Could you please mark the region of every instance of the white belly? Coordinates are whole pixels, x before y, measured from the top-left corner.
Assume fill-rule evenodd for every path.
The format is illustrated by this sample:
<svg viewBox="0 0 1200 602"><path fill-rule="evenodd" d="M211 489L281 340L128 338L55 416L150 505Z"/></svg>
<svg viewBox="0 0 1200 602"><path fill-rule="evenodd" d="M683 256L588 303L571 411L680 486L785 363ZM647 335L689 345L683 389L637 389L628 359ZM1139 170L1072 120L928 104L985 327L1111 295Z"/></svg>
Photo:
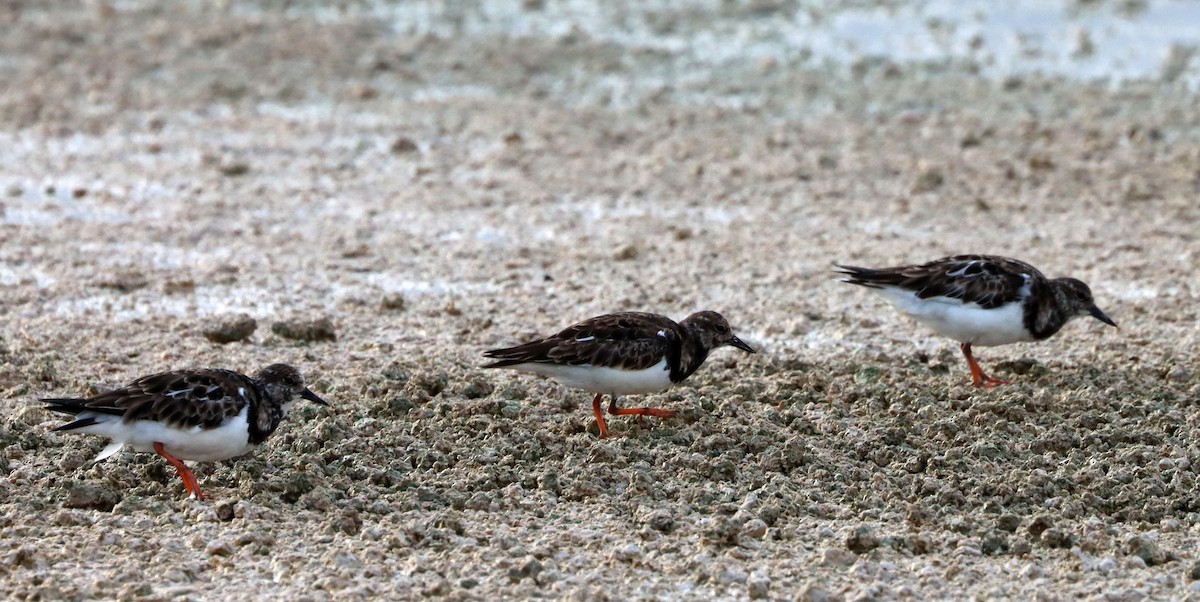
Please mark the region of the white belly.
<svg viewBox="0 0 1200 602"><path fill-rule="evenodd" d="M963 303L961 299L945 297L936 297L921 299L913 292L893 287L888 287L873 290L895 305L902 311L940 334L959 341L979 346L991 346L1035 340L1024 328L1023 310L1020 303L1012 303L993 309L985 309L974 303Z"/></svg>
<svg viewBox="0 0 1200 602"><path fill-rule="evenodd" d="M181 460L208 461L222 460L244 454L253 447L248 441L247 405L238 415L216 429L203 430L198 427L184 429L174 428L151 420L138 420L126 424L119 416L103 415L94 415L103 422L78 430L87 433L101 435L112 439L113 443L97 457L97 461L104 459L126 446L140 452L152 452L154 442L161 442L168 453ZM79 415L85 418L88 413L84 412Z"/></svg>
<svg viewBox="0 0 1200 602"><path fill-rule="evenodd" d="M566 386L597 393L603 393L620 395L656 392L665 390L673 384L670 380L665 358L654 365L644 370L627 370L583 365L575 366L535 363L528 363L512 366L513 369L534 373L549 377Z"/></svg>

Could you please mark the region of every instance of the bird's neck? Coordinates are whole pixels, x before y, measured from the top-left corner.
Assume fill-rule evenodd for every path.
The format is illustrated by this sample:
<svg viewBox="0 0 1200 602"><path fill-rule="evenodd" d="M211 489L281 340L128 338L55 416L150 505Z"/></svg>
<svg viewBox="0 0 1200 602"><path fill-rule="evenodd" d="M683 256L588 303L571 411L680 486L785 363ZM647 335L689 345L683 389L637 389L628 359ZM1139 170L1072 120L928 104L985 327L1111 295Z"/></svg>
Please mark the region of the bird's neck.
<svg viewBox="0 0 1200 602"><path fill-rule="evenodd" d="M278 427L286 414L289 404L282 404L275 402L264 390L258 388L258 395L251 399L248 418L249 442L256 445L263 443Z"/></svg>
<svg viewBox="0 0 1200 602"><path fill-rule="evenodd" d="M1024 310L1024 325L1035 340L1042 340L1055 334L1068 322L1074 317L1066 290L1053 280L1037 283L1031 291L1031 296L1026 302Z"/></svg>
<svg viewBox="0 0 1200 602"><path fill-rule="evenodd" d="M685 325L681 330L682 335L678 340L673 349L669 349L667 355L671 381L677 383L685 379L697 370L707 358L709 350L703 343L700 337Z"/></svg>

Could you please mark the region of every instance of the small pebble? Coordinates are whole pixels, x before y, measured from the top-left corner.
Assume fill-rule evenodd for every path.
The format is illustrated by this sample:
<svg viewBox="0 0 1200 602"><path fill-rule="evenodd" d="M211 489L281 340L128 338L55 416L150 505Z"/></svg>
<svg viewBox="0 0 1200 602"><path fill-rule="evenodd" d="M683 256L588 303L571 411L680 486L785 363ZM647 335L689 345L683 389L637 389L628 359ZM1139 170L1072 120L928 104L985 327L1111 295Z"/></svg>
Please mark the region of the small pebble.
<svg viewBox="0 0 1200 602"><path fill-rule="evenodd" d="M235 550L232 544L228 541L224 539L216 539L205 545L205 552L211 556L230 556L234 554Z"/></svg>
<svg viewBox="0 0 1200 602"><path fill-rule="evenodd" d="M742 526L741 533L742 537L757 540L761 540L767 534L768 526L763 520L755 518L748 521Z"/></svg>
<svg viewBox="0 0 1200 602"><path fill-rule="evenodd" d="M856 554L863 554L869 552L879 546L879 539L875 536L874 531L871 527L864 525L860 525L847 537L846 542L847 549Z"/></svg>
<svg viewBox="0 0 1200 602"><path fill-rule="evenodd" d="M222 161L218 164L218 171L223 175L230 177L237 177L247 174L250 170L249 164L243 161L230 160Z"/></svg>
<svg viewBox="0 0 1200 602"><path fill-rule="evenodd" d="M613 551L612 555L612 559L624 562L632 562L641 558L642 554L641 548L636 543L630 543Z"/></svg>
<svg viewBox="0 0 1200 602"><path fill-rule="evenodd" d="M941 187L944 183L945 177L941 169L934 167L923 167L919 172L911 188L911 194L919 194L931 192Z"/></svg>
<svg viewBox="0 0 1200 602"><path fill-rule="evenodd" d="M235 314L237 315L219 317L211 321L202 328L202 333L205 338L215 343L224 344L245 340L253 334L258 326L254 318L246 314Z"/></svg>
<svg viewBox="0 0 1200 602"><path fill-rule="evenodd" d="M750 577L747 583L747 590L748 596L752 599L765 599L769 597L769 593L771 582L770 578L765 575L756 573Z"/></svg>
<svg viewBox="0 0 1200 602"><path fill-rule="evenodd" d="M393 141L390 147L390 151L394 154L407 154L414 153L419 151L419 146L412 139L405 137L399 137Z"/></svg>
<svg viewBox="0 0 1200 602"><path fill-rule="evenodd" d="M640 253L638 249L635 245L629 244L621 247L614 253L613 258L619 261L626 261L636 259Z"/></svg>
<svg viewBox="0 0 1200 602"><path fill-rule="evenodd" d="M748 579L748 574L742 569L735 567L726 567L717 571L716 578L718 582L726 586L735 584L746 583Z"/></svg>
<svg viewBox="0 0 1200 602"><path fill-rule="evenodd" d="M824 548L821 553L821 564L828 566L851 566L858 560L858 556L849 550L842 548Z"/></svg>
<svg viewBox="0 0 1200 602"><path fill-rule="evenodd" d="M67 498L63 503L63 507L77 509L92 509L107 512L111 511L116 504L121 501L121 493L87 482L69 484Z"/></svg>
<svg viewBox="0 0 1200 602"><path fill-rule="evenodd" d="M271 328L272 332L281 337L289 339L309 342L330 341L336 340L336 332L331 319L323 317L315 320L293 320L279 321L272 324Z"/></svg>
<svg viewBox="0 0 1200 602"><path fill-rule="evenodd" d="M394 311L401 311L405 309L405 297L399 293L387 293L382 298L380 302L380 308L385 310Z"/></svg>
<svg viewBox="0 0 1200 602"><path fill-rule="evenodd" d="M1037 579L1043 577L1045 573L1041 566L1036 563L1031 563L1021 570L1020 575L1023 578L1028 580Z"/></svg>
<svg viewBox="0 0 1200 602"><path fill-rule="evenodd" d="M831 592L822 585L818 583L810 581L804 585L795 599L800 602L833 602L843 600L842 596L836 594Z"/></svg>

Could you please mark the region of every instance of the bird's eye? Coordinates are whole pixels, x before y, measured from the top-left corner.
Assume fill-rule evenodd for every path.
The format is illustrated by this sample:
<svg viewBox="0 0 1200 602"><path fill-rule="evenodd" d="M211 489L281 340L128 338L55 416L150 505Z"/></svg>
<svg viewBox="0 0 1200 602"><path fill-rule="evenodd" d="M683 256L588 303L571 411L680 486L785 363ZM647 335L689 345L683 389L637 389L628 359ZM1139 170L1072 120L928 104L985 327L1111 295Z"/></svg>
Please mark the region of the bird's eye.
<svg viewBox="0 0 1200 602"><path fill-rule="evenodd" d="M724 324L717 324L716 330L719 334L723 334L728 333L729 329L728 325Z"/></svg>

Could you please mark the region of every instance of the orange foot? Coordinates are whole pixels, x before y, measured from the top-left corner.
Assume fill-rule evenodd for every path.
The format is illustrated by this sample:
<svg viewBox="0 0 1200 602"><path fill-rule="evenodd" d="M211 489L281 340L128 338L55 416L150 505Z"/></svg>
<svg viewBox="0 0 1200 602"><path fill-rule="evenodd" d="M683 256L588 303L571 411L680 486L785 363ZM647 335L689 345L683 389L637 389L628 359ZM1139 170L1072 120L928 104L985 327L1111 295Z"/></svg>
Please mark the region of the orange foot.
<svg viewBox="0 0 1200 602"><path fill-rule="evenodd" d="M599 438L604 439L608 437L608 432L604 418L601 403L603 394L597 393L593 399L593 411L597 422L599 433Z"/></svg>
<svg viewBox="0 0 1200 602"><path fill-rule="evenodd" d="M990 376L985 373L972 354L970 343L963 343L959 345L968 364L974 387L992 388L1002 384L1010 384L1010 381Z"/></svg>
<svg viewBox="0 0 1200 602"><path fill-rule="evenodd" d="M175 467L184 484L187 491L197 499L202 500L208 498L200 489L197 478L191 470L185 463L166 452L162 442L153 442L153 448L159 455L163 457Z"/></svg>
<svg viewBox="0 0 1200 602"><path fill-rule="evenodd" d="M617 406L617 397L613 394L608 409L608 413L612 415L627 415L648 416L663 418L671 417L677 414L675 411L655 408L649 408L645 407L637 408L621 408ZM597 394L593 400L593 409L594 415L597 421L601 439L608 437L608 432L601 407L602 394Z"/></svg>
<svg viewBox="0 0 1200 602"><path fill-rule="evenodd" d="M982 374L982 379L974 382L974 386L978 387L991 388L1004 384L1011 384L1011 381L994 377L986 374Z"/></svg>

